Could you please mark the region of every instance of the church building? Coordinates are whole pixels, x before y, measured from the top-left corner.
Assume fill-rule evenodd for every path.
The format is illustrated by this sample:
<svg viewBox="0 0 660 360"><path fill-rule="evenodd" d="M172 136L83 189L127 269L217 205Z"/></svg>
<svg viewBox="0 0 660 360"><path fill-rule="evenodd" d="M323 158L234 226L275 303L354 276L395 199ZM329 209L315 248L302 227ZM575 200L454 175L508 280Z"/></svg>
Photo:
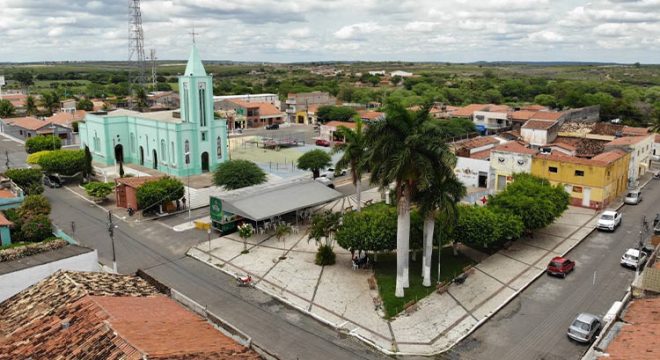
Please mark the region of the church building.
<svg viewBox="0 0 660 360"><path fill-rule="evenodd" d="M207 75L195 45L194 44L183 76L179 76L180 109L172 111L142 112L120 109L105 113L88 113L85 118L79 125L81 148L88 147L95 161L108 165L116 164L120 162L136 164L152 168L171 175L178 176L197 175L214 169L216 165L228 160L227 120L214 117L213 86L212 77Z"/></svg>

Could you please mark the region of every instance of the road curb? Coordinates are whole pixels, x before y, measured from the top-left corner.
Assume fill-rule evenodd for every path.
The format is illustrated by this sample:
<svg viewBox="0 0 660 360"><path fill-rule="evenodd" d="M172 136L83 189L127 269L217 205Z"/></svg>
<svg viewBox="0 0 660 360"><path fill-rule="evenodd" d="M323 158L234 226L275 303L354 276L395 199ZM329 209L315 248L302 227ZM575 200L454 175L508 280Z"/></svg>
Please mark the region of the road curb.
<svg viewBox="0 0 660 360"><path fill-rule="evenodd" d="M19 139L7 134L4 132L0 132L0 135L8 139L23 145L25 144L25 141L23 141Z"/></svg>

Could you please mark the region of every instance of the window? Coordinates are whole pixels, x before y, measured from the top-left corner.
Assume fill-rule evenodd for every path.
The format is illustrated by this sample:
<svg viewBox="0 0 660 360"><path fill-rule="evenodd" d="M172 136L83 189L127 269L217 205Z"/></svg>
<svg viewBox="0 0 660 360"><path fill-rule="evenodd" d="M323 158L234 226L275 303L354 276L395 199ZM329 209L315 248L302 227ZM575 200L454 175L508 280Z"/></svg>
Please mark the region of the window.
<svg viewBox="0 0 660 360"><path fill-rule="evenodd" d="M190 121L189 102L189 96L188 83L183 81L184 103L183 107L184 111L184 119L187 123L188 122Z"/></svg>
<svg viewBox="0 0 660 360"><path fill-rule="evenodd" d="M557 167L550 167L548 168L549 172L553 173L557 173L558 171Z"/></svg>
<svg viewBox="0 0 660 360"><path fill-rule="evenodd" d="M584 176L584 171L582 170L575 170L575 176Z"/></svg>
<svg viewBox="0 0 660 360"><path fill-rule="evenodd" d="M175 148L173 140L171 143L171 161L174 166L176 163Z"/></svg>
<svg viewBox="0 0 660 360"><path fill-rule="evenodd" d="M23 130L19 130L19 134L22 135L23 135Z"/></svg>
<svg viewBox="0 0 660 360"><path fill-rule="evenodd" d="M201 81L198 85L199 104L200 118L200 126L206 127L205 126L207 125L206 112L206 83Z"/></svg>
<svg viewBox="0 0 660 360"><path fill-rule="evenodd" d="M203 141L207 141L207 133L206 131L202 131L201 134L201 140Z"/></svg>
<svg viewBox="0 0 660 360"><path fill-rule="evenodd" d="M219 136L217 137L216 148L217 154L217 158L220 159L222 158L222 144L221 137Z"/></svg>
<svg viewBox="0 0 660 360"><path fill-rule="evenodd" d="M130 151L131 153L135 153L135 135L136 134L132 133L130 135Z"/></svg>
<svg viewBox="0 0 660 360"><path fill-rule="evenodd" d="M185 164L190 164L190 145L189 140L185 140L184 146L185 158Z"/></svg>
<svg viewBox="0 0 660 360"><path fill-rule="evenodd" d="M167 160L167 155L165 139L164 141L162 138L161 143L161 150L162 162L164 162L164 164Z"/></svg>

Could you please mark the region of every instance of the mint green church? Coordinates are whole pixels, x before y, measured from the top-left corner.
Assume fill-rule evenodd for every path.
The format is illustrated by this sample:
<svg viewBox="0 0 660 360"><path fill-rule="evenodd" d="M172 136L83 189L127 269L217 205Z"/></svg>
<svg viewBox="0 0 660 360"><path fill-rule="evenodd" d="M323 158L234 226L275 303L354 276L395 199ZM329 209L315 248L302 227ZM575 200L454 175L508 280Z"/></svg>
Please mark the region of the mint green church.
<svg viewBox="0 0 660 360"><path fill-rule="evenodd" d="M216 165L228 159L227 120L214 117L212 76L207 75L195 45L194 44L184 74L179 77L179 90L181 109L173 111L143 112L120 109L102 114L88 113L79 126L81 148L88 147L95 161L108 165L116 164L120 162L137 164L148 167L176 176L196 175L213 170Z"/></svg>

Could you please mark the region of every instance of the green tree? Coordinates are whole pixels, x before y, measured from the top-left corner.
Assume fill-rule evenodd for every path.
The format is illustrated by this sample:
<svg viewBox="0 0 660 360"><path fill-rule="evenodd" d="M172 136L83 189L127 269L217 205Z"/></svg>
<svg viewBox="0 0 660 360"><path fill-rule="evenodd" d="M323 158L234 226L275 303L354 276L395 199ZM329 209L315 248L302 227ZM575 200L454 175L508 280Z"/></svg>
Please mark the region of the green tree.
<svg viewBox="0 0 660 360"><path fill-rule="evenodd" d="M398 102L389 102L386 108L386 119L371 126L366 131L369 151L368 162L371 173L371 183L379 185L383 189L388 188L394 182L398 205L397 232L397 275L395 297L404 297L404 288L409 286L410 207L410 205L415 189L429 187L434 179L441 179L453 170L449 168L444 160L449 152L439 127L429 117L430 104L426 104L421 110L413 114L408 111Z"/></svg>
<svg viewBox="0 0 660 360"><path fill-rule="evenodd" d="M182 182L174 178L169 177L165 177L155 181L148 182L139 187L137 191L137 200L138 208L142 209L145 211L153 211L157 210L159 205L179 199L184 196L184 188Z"/></svg>
<svg viewBox="0 0 660 360"><path fill-rule="evenodd" d="M396 207L388 205L384 203L377 203L364 208L361 212L348 212L343 215L341 223L337 230L335 237L337 244L343 248L348 250L373 251L392 250L396 248L397 230L397 212Z"/></svg>
<svg viewBox="0 0 660 360"><path fill-rule="evenodd" d="M254 233L254 227L249 223L245 223L237 227L238 228L239 236L243 239L243 243L244 247L242 253L245 254L249 252L247 249L247 239L251 237Z"/></svg>
<svg viewBox="0 0 660 360"><path fill-rule="evenodd" d="M326 210L326 211L315 213L312 218L311 225L309 231L308 241L313 239L319 247L317 253L315 260L316 264L321 266L334 264L335 260L335 255L333 249L334 236L338 229L341 218L341 214Z"/></svg>
<svg viewBox="0 0 660 360"><path fill-rule="evenodd" d="M88 196L92 197L95 202L101 202L105 200L109 194L113 191L114 187L113 183L101 182L90 182L86 184L85 183L84 188Z"/></svg>
<svg viewBox="0 0 660 360"><path fill-rule="evenodd" d="M27 139L25 143L25 149L28 154L49 150L57 150L61 149L62 145L61 140L59 137L52 135L47 135L45 136L37 136Z"/></svg>
<svg viewBox="0 0 660 360"><path fill-rule="evenodd" d="M75 107L79 110L92 111L94 106L91 100L87 99L80 99Z"/></svg>
<svg viewBox="0 0 660 360"><path fill-rule="evenodd" d="M85 145L84 152L84 157L83 174L83 178L88 179L93 173L92 161L93 159L90 151L88 147L86 146ZM123 166L122 169L123 171Z"/></svg>
<svg viewBox="0 0 660 360"><path fill-rule="evenodd" d="M537 104L545 106L552 108L558 108L558 104L557 100L554 95L544 94L539 94L534 98L534 102Z"/></svg>
<svg viewBox="0 0 660 360"><path fill-rule="evenodd" d="M24 198L23 202L17 211L19 216L24 219L30 218L39 215L49 215L51 211L51 206L48 200L45 196L41 195L29 195Z"/></svg>
<svg viewBox="0 0 660 360"><path fill-rule="evenodd" d="M0 117L4 118L12 116L15 112L15 108L10 101L5 99L1 99L0 102Z"/></svg>
<svg viewBox="0 0 660 360"><path fill-rule="evenodd" d="M332 159L328 153L320 149L316 149L307 152L300 157L297 161L297 166L299 169L312 171L314 180L320 175L320 170L329 167L331 164Z"/></svg>
<svg viewBox="0 0 660 360"><path fill-rule="evenodd" d="M218 165L214 172L213 176L214 184L218 186L224 186L227 190L232 190L264 183L266 180L266 173L253 162L246 160L230 160Z"/></svg>
<svg viewBox="0 0 660 360"><path fill-rule="evenodd" d="M26 98L25 107L27 116L28 115L33 116L37 114L38 110L35 99L34 97L30 95Z"/></svg>
<svg viewBox="0 0 660 360"><path fill-rule="evenodd" d="M291 235L292 230L291 226L286 223L278 223L275 229L275 236L277 240L282 242L283 244L283 253L281 257L280 255L280 260L284 260L286 257L286 245L285 247L286 238L290 233Z"/></svg>
<svg viewBox="0 0 660 360"><path fill-rule="evenodd" d="M85 170L85 154L83 150L56 150L48 153L39 158L39 165L46 173L55 173L67 176L72 176Z"/></svg>
<svg viewBox="0 0 660 360"><path fill-rule="evenodd" d="M456 241L459 241L472 246L487 247L495 243L500 239L499 234L498 217L490 208L473 205L468 206L460 205L458 215L458 221L453 230L452 238Z"/></svg>
<svg viewBox="0 0 660 360"><path fill-rule="evenodd" d="M336 164L336 169L343 169L350 168L352 183L356 186L357 206L357 211L361 211L361 182L362 176L365 170L365 164L367 152L366 138L363 129L363 123L359 117L356 121L356 126L355 130L340 125L337 131L338 136L343 137L346 141L334 148L334 152L342 151L342 155Z"/></svg>
<svg viewBox="0 0 660 360"><path fill-rule="evenodd" d="M316 114L319 121L323 123L330 121L348 121L352 119L357 113L355 109L350 107L340 106L326 105L319 107Z"/></svg>
<svg viewBox="0 0 660 360"><path fill-rule="evenodd" d="M60 107L60 97L58 93L54 91L50 91L48 92L43 92L41 95L41 104L46 110L50 115Z"/></svg>
<svg viewBox="0 0 660 360"><path fill-rule="evenodd" d="M31 72L27 71L20 71L16 73L15 73L13 77L16 81L20 83L23 88L27 88L29 86L34 84L33 78L33 74Z"/></svg>
<svg viewBox="0 0 660 360"><path fill-rule="evenodd" d="M53 236L52 231L52 224L50 220L47 215L40 214L24 220L21 226L22 241L33 242L39 242Z"/></svg>
<svg viewBox="0 0 660 360"><path fill-rule="evenodd" d="M135 107L140 111L142 111L148 107L147 98L147 94L146 89L140 86L135 89Z"/></svg>
<svg viewBox="0 0 660 360"><path fill-rule="evenodd" d="M43 188L41 185L43 175L40 169L30 168L19 168L15 169L9 169L3 174L9 178L28 195L34 195L39 194L43 192Z"/></svg>

